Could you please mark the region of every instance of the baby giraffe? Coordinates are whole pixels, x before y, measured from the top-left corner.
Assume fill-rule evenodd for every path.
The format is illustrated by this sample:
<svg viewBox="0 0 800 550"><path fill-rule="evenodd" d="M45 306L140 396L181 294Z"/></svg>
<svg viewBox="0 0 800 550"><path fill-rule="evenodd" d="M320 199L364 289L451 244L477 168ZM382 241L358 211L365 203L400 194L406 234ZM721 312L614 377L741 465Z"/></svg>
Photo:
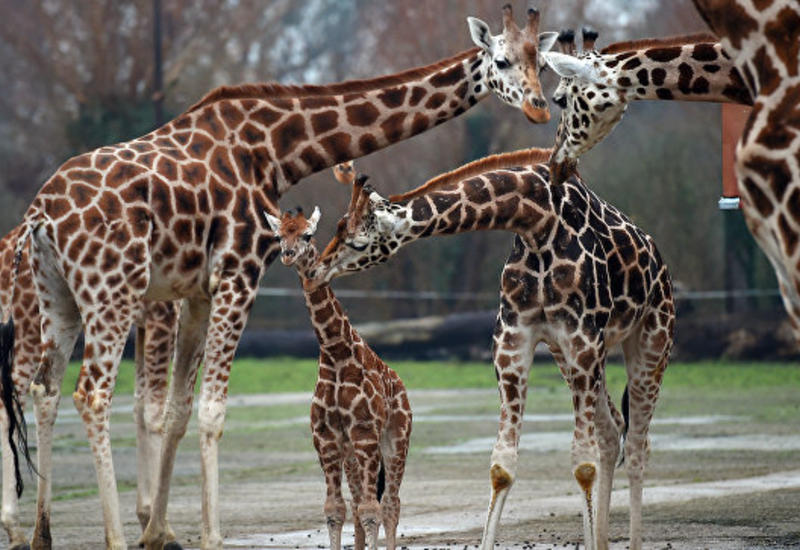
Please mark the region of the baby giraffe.
<svg viewBox="0 0 800 550"><path fill-rule="evenodd" d="M376 549L379 525L383 523L387 549L394 549L400 506L399 494L409 443L412 415L405 387L398 375L381 360L352 327L342 307L327 283L309 291L319 254L312 238L321 215L317 207L308 219L299 209L296 215L286 212L279 218L265 212L268 223L280 240L282 262L288 266L294 265L300 277L311 321L320 345L318 378L311 406L311 424L313 440L326 481L327 495L324 507L332 550L339 550L346 509L341 490L343 466L350 487L355 528L355 549Z"/></svg>

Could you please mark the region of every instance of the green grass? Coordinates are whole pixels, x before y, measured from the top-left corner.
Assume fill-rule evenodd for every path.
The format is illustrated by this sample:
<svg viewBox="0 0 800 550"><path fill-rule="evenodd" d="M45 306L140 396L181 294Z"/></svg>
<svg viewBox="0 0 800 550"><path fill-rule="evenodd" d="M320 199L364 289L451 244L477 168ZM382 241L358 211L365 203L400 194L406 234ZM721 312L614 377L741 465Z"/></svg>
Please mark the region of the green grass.
<svg viewBox="0 0 800 550"><path fill-rule="evenodd" d="M800 369L797 365L776 363L736 363L707 361L692 363L676 363L669 365L664 378L664 387L673 389L688 388L695 390L706 388L715 392L741 390L800 388ZM230 379L229 394L312 391L316 380L316 359L275 358L271 359L241 359L234 362ZM496 380L491 362L390 361L390 365L401 377L409 389L475 388L496 388ZM531 386L538 388L560 388L564 386L558 368L550 361L537 361L531 373ZM123 361L120 367L116 387L117 395L133 393L134 371L132 361ZM610 364L606 370L609 390L613 392L621 391L625 383L625 372L623 366ZM65 377L62 390L66 396L72 394L78 370L77 365L72 365Z"/></svg>

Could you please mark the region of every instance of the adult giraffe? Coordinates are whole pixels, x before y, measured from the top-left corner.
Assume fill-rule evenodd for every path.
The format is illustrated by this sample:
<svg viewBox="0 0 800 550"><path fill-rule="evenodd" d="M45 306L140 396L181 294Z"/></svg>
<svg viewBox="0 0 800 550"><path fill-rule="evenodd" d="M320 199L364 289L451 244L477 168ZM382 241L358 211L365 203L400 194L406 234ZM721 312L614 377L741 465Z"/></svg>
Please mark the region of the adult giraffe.
<svg viewBox="0 0 800 550"><path fill-rule="evenodd" d="M478 47L427 66L380 78L320 86L245 85L214 90L183 114L156 131L129 142L104 147L68 160L45 184L26 213L18 254L30 237L32 265L42 316L43 354L31 388L35 403L46 411L56 406L62 376L82 319L86 344L81 372L73 399L85 424L95 460L108 548L125 548L108 433L109 407L120 355L135 306L142 297L155 300L183 299L157 485L150 521L140 541L146 548L161 549L167 540L166 509L177 444L184 435L191 411L194 384L201 357L205 367L200 391L199 421L202 461L202 548L220 548L217 453L225 415L227 388L231 362L264 269L273 261L278 246L261 212L304 176L419 133L462 113L493 91L506 102L521 109L532 122L546 122L550 115L539 84L540 53L552 47L556 33L538 33L539 13L529 9L526 27L518 28L507 5L503 10L504 32L494 37L484 22L470 17L469 28Z"/></svg>
<svg viewBox="0 0 800 550"><path fill-rule="evenodd" d="M501 403L498 434L491 458L491 498L481 548L492 550L504 503L516 476L518 448L534 349L539 342L546 342L572 392L575 418L571 471L583 492L584 543L588 550L607 549L610 493L622 435L626 433L625 454L630 496L630 549L639 550L642 545L641 521L643 476L648 454L648 430L673 341L674 305L669 274L652 239L610 204L603 202L575 176L560 186L551 185L546 163L551 150L531 149L484 158L437 177L422 186L387 200L357 180L347 213L305 285L307 290L343 274L360 271L384 262L404 246L425 237L484 230L501 230L515 233L514 247L501 275L501 301L494 333L494 363ZM609 399L605 382L605 362L608 350L619 342L624 352L627 377L628 411L623 397L623 414L629 412L625 421Z"/></svg>
<svg viewBox="0 0 800 550"><path fill-rule="evenodd" d="M715 34L720 38L723 49L739 69L748 90L754 99L753 108L737 147L735 165L743 215L754 238L769 259L776 273L784 305L791 319L796 339L800 344L800 210L800 3L794 0L694 0L695 6Z"/></svg>
<svg viewBox="0 0 800 550"><path fill-rule="evenodd" d="M14 466L14 455L9 445L9 439L15 432L23 434L16 423L22 416L29 385L41 355L41 326L37 300L27 250L21 256L16 287L12 293L12 277L15 247L22 227L18 226L0 240L0 312L12 311L15 322L13 345L13 364L8 364L0 375L0 386L3 390L3 398L11 398L0 407L0 444L2 448L2 510L0 520L9 538L9 548L27 548L27 540L19 524L18 499L22 491L22 479L14 475L20 471ZM177 305L173 302L154 302L142 301L134 317L137 328L135 346L135 369L134 420L137 426L137 513L142 529L146 527L150 514L151 488L155 480L168 382L168 370L172 355L177 325ZM38 522L48 522L52 474L52 456L42 454L38 459L37 472L41 478L39 485L40 502L47 507L37 509L36 516ZM51 448L52 432L55 416L43 416L36 410L38 447L42 452ZM15 414L6 413L16 408Z"/></svg>

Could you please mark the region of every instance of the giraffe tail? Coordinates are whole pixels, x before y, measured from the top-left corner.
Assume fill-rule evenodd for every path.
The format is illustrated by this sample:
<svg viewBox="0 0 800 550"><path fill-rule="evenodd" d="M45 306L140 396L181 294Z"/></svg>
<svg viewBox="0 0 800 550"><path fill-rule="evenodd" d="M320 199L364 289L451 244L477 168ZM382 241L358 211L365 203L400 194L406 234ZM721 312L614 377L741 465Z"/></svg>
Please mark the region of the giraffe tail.
<svg viewBox="0 0 800 550"><path fill-rule="evenodd" d="M385 472L384 463L381 457L380 467L379 471L376 486L377 484L376 494L378 502L380 503L385 490Z"/></svg>
<svg viewBox="0 0 800 550"><path fill-rule="evenodd" d="M32 229L32 225L27 222L15 246L15 253L13 263L10 299L8 307L8 320L0 323L0 399L5 410L8 423L8 441L13 459L15 474L15 488L17 497L21 496L24 486L20 469L19 456L20 450L30 471L36 472L29 453L27 438L27 429L22 406L16 386L13 380L14 324L12 315L15 289L23 250Z"/></svg>
<svg viewBox="0 0 800 550"><path fill-rule="evenodd" d="M621 410L624 420L624 424L621 436L620 455L617 467L621 467L624 463L625 458L624 451L624 444L626 440L627 432L629 424L629 389L627 384L626 384L621 402Z"/></svg>

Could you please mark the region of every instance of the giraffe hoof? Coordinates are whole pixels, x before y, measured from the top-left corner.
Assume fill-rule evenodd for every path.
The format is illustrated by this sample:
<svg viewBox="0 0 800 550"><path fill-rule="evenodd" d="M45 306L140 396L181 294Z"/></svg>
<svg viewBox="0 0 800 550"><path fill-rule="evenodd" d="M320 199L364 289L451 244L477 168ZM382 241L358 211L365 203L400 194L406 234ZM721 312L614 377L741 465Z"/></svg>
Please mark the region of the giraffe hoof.
<svg viewBox="0 0 800 550"><path fill-rule="evenodd" d="M167 542L164 546L164 550L183 550L183 548L178 542L174 541L169 541L171 542Z"/></svg>
<svg viewBox="0 0 800 550"><path fill-rule="evenodd" d="M24 543L17 544L15 545L10 547L9 550L31 550L31 549L30 545L26 542Z"/></svg>

